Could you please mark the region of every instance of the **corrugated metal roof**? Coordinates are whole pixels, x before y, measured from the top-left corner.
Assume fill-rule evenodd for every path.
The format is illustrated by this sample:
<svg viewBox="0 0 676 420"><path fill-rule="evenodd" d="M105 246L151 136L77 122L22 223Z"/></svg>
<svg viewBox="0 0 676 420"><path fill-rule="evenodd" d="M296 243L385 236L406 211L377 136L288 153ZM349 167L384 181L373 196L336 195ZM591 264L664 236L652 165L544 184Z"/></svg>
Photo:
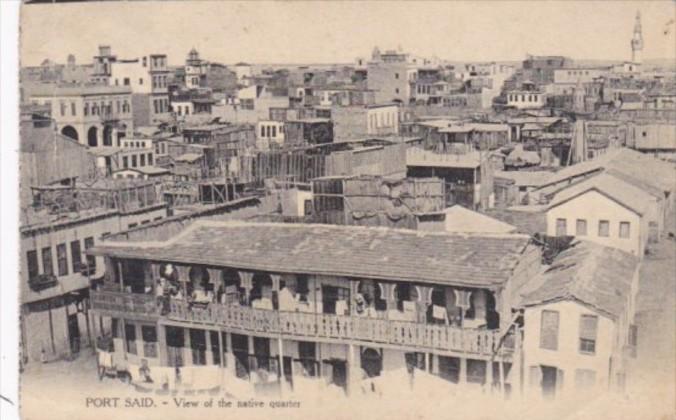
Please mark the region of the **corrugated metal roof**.
<svg viewBox="0 0 676 420"><path fill-rule="evenodd" d="M453 234L375 227L296 224L228 222L201 221L192 225L180 234L165 242L144 243L134 242L103 243L91 251L97 255L218 266L283 273L303 273L461 285L483 287L497 286L507 281L530 239L528 235L510 234Z"/></svg>

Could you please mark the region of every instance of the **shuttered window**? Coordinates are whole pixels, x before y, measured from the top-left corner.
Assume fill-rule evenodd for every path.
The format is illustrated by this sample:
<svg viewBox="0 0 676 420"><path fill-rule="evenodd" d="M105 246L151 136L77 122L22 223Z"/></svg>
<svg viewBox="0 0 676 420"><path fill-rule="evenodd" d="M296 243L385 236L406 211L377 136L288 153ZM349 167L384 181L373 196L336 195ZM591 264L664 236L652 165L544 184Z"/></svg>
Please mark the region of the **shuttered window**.
<svg viewBox="0 0 676 420"><path fill-rule="evenodd" d="M579 349L581 353L590 354L594 354L597 334L598 317L594 315L581 315L580 322L580 340Z"/></svg>
<svg viewBox="0 0 676 420"><path fill-rule="evenodd" d="M560 218L556 220L556 236L566 236L567 234L567 223L566 219L565 219Z"/></svg>
<svg viewBox="0 0 676 420"><path fill-rule="evenodd" d="M41 250L42 257L43 269L43 273L47 275L51 275L54 273L52 256L51 247L46 247Z"/></svg>
<svg viewBox="0 0 676 420"><path fill-rule="evenodd" d="M557 350L558 348L559 313L557 311L543 310L541 314L540 346L542 349Z"/></svg>

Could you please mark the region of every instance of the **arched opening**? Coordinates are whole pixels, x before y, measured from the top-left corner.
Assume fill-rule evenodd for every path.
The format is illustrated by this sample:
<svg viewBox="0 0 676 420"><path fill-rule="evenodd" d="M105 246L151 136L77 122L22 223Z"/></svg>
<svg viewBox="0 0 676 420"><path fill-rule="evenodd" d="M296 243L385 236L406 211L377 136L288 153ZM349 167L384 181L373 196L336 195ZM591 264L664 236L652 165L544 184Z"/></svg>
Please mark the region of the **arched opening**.
<svg viewBox="0 0 676 420"><path fill-rule="evenodd" d="M262 309L273 309L272 292L272 279L267 273L255 273L252 279L252 287L250 299L252 307L259 307Z"/></svg>
<svg viewBox="0 0 676 420"><path fill-rule="evenodd" d="M376 350L371 348L366 348L361 354L361 366L365 374L369 378L380 376L382 369L382 357L380 353Z"/></svg>
<svg viewBox="0 0 676 420"><path fill-rule="evenodd" d="M194 297L196 293L201 295L209 292L213 292L212 286L209 282L209 274L207 270L204 266L191 266L188 272L189 283L188 284L188 293Z"/></svg>
<svg viewBox="0 0 676 420"><path fill-rule="evenodd" d="M397 309L400 311L415 311L415 302L419 301L418 290L415 286L405 283L401 283L395 285L395 295L397 303Z"/></svg>
<svg viewBox="0 0 676 420"><path fill-rule="evenodd" d="M106 146L113 146L113 128L110 126L105 126L103 130L103 145Z"/></svg>
<svg viewBox="0 0 676 420"><path fill-rule="evenodd" d="M73 127L69 125L66 125L61 131L62 135L63 135L77 141L79 140L79 138L77 130Z"/></svg>
<svg viewBox="0 0 676 420"><path fill-rule="evenodd" d="M237 270L231 269L226 269L221 271L221 284L219 284L217 292L217 299L221 304L230 305L237 305L242 303L245 295L244 290L240 285L240 278Z"/></svg>
<svg viewBox="0 0 676 420"><path fill-rule="evenodd" d="M91 147L97 147L98 145L98 131L96 127L92 127L88 130L87 137L88 141L88 145Z"/></svg>
<svg viewBox="0 0 676 420"><path fill-rule="evenodd" d="M360 281L358 285L358 292L363 298L365 307L369 308L373 311L386 311L387 302L382 297L382 288L373 280L366 279ZM357 308L359 311L359 304Z"/></svg>

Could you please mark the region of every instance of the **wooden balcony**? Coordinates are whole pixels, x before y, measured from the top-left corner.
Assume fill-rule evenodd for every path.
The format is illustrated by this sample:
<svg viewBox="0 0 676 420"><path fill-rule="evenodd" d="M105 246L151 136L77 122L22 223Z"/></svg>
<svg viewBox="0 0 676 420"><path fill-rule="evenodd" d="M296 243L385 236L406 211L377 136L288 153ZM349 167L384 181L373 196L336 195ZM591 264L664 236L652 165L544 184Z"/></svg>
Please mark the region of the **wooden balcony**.
<svg viewBox="0 0 676 420"><path fill-rule="evenodd" d="M171 300L166 319L173 321L223 327L236 332L274 336L280 335L287 339L312 341L320 340L352 342L359 345L374 346L391 346L413 351L433 351L462 354L482 358L491 357L498 346L500 335L498 330L473 329L411 322L352 316L342 316L321 313L287 312L259 309L242 306L211 304L203 308L191 307L184 301ZM135 295L102 291L92 293L92 307L101 314L112 316L130 316L130 318L155 319L159 318L159 311L152 295ZM511 354L513 346L502 346L498 354L503 357Z"/></svg>
<svg viewBox="0 0 676 420"><path fill-rule="evenodd" d="M150 321L156 321L160 315L160 311L155 297L151 295L125 293L121 292L105 291L92 291L90 293L90 299L92 308L102 315L114 317L128 317L141 320Z"/></svg>

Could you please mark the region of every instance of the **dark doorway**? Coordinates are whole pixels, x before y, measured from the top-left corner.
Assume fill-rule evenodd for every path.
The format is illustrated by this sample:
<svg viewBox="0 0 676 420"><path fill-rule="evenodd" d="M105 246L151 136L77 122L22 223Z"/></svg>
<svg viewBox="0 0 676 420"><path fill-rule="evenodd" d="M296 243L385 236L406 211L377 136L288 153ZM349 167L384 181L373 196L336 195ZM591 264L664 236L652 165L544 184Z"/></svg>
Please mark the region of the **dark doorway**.
<svg viewBox="0 0 676 420"><path fill-rule="evenodd" d="M543 396L550 399L554 398L556 393L557 383L557 367L545 366L540 366L542 374L542 388Z"/></svg>
<svg viewBox="0 0 676 420"><path fill-rule="evenodd" d="M168 358L168 365L171 366L178 367L183 366L183 349L185 341L184 340L184 332L183 328L166 326L166 338Z"/></svg>
<svg viewBox="0 0 676 420"><path fill-rule="evenodd" d="M91 127L88 131L87 137L88 141L88 145L91 147L97 147L98 145L98 131L96 127Z"/></svg>
<svg viewBox="0 0 676 420"><path fill-rule="evenodd" d="M370 378L379 376L382 370L382 357L380 353L376 350L371 348L367 348L362 352L361 357L361 364L362 368L368 377Z"/></svg>
<svg viewBox="0 0 676 420"><path fill-rule="evenodd" d="M78 318L77 314L69 314L67 319L69 339L71 353L74 355L78 354L80 350L80 332L78 322Z"/></svg>
<svg viewBox="0 0 676 420"><path fill-rule="evenodd" d="M248 355L249 351L248 340L248 336L236 334L231 334L231 343L232 349L235 359L235 370L237 378L247 378L249 374L249 366Z"/></svg>

